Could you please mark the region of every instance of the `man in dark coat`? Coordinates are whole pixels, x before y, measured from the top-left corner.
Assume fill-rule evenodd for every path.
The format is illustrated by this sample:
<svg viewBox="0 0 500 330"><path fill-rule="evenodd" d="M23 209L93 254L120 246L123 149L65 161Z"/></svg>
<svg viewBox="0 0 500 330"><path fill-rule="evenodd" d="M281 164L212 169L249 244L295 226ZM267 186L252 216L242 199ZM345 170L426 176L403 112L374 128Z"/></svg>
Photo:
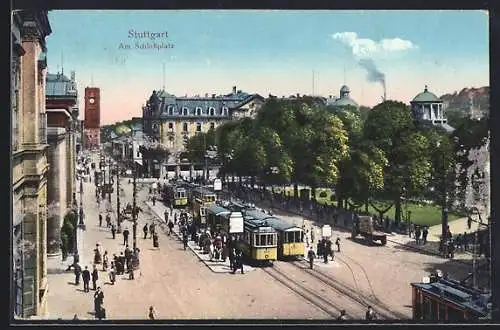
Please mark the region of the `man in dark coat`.
<svg viewBox="0 0 500 330"><path fill-rule="evenodd" d="M311 246L308 252L308 254L307 254L310 266L310 269L313 269L314 260L316 256L316 255L313 250L312 246Z"/></svg>
<svg viewBox="0 0 500 330"><path fill-rule="evenodd" d="M99 227L103 226L102 225L102 221L103 219L102 214L99 214Z"/></svg>
<svg viewBox="0 0 500 330"><path fill-rule="evenodd" d="M425 226L422 231L422 243L424 246L427 242L428 231L428 227L426 226Z"/></svg>
<svg viewBox="0 0 500 330"><path fill-rule="evenodd" d="M239 267L241 270L241 274L244 274L243 263L243 258L242 253L241 251L237 251L235 256L233 272L232 271L233 275Z"/></svg>
<svg viewBox="0 0 500 330"><path fill-rule="evenodd" d="M169 221L168 224L169 231L168 235L170 236L172 234L174 225L172 221Z"/></svg>
<svg viewBox="0 0 500 330"><path fill-rule="evenodd" d="M143 228L144 238L145 239L147 238L148 230L148 226L146 223Z"/></svg>
<svg viewBox="0 0 500 330"><path fill-rule="evenodd" d="M122 235L123 233L123 245L127 245L128 244L129 230L127 228L123 231Z"/></svg>
<svg viewBox="0 0 500 330"><path fill-rule="evenodd" d="M151 223L149 227L150 238L154 238L153 237L155 233L155 228L154 223Z"/></svg>
<svg viewBox="0 0 500 330"><path fill-rule="evenodd" d="M183 233L183 237L182 239L184 247L184 249L185 251L188 245L188 237L187 233Z"/></svg>
<svg viewBox="0 0 500 330"><path fill-rule="evenodd" d="M115 224L112 224L111 227L112 238L115 239L116 233L116 229Z"/></svg>
<svg viewBox="0 0 500 330"><path fill-rule="evenodd" d="M75 263L74 266L75 281L75 285L79 285L80 281L80 276L82 272L80 265L77 263Z"/></svg>
<svg viewBox="0 0 500 330"><path fill-rule="evenodd" d="M82 273L82 277L84 288L84 292L89 292L89 291L90 273L87 266L85 266L85 268Z"/></svg>
<svg viewBox="0 0 500 330"><path fill-rule="evenodd" d="M164 212L164 216L165 222L168 222L169 216L168 210L165 210Z"/></svg>
<svg viewBox="0 0 500 330"><path fill-rule="evenodd" d="M97 286L96 287L96 283L98 279L98 271L96 266L94 264L94 268L91 275L92 279L93 286L93 290L96 290Z"/></svg>
<svg viewBox="0 0 500 330"><path fill-rule="evenodd" d="M96 290L96 291L94 294L94 306L96 317L100 319L99 314L100 314L103 303L104 295L99 286Z"/></svg>

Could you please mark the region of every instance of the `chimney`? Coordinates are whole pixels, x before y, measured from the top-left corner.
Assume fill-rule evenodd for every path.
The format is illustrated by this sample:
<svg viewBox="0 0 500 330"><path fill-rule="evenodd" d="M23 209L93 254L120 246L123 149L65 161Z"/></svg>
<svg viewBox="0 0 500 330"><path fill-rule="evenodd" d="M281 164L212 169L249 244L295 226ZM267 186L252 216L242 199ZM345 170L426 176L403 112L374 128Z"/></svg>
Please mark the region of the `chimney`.
<svg viewBox="0 0 500 330"><path fill-rule="evenodd" d="M216 95L217 94L212 94L212 99L214 99Z"/></svg>
<svg viewBox="0 0 500 330"><path fill-rule="evenodd" d="M237 94L236 93L237 89L236 91L236 86L233 86L232 89L233 94Z"/></svg>

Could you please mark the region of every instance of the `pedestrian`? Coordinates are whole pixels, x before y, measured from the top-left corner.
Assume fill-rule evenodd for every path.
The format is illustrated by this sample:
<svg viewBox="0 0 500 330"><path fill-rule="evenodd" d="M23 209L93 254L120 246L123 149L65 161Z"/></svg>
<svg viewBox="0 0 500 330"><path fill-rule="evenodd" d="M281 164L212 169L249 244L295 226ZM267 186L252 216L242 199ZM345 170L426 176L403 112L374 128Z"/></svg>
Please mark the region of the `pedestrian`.
<svg viewBox="0 0 500 330"><path fill-rule="evenodd" d="M185 251L188 245L188 237L187 233L184 233L183 236L182 240L183 242L184 249Z"/></svg>
<svg viewBox="0 0 500 330"><path fill-rule="evenodd" d="M94 306L95 314L97 315L100 311L103 302L104 296L103 292L102 292L100 287L98 287L97 289L96 287L96 291L94 294Z"/></svg>
<svg viewBox="0 0 500 330"><path fill-rule="evenodd" d="M108 253L109 252L105 251L102 258L103 264L103 271L107 271L109 259L108 261Z"/></svg>
<svg viewBox="0 0 500 330"><path fill-rule="evenodd" d="M340 237L337 237L335 244L336 244L337 248L337 252L340 252Z"/></svg>
<svg viewBox="0 0 500 330"><path fill-rule="evenodd" d="M112 260L110 268L109 277L111 283L113 286L116 280L116 271L115 264Z"/></svg>
<svg viewBox="0 0 500 330"><path fill-rule="evenodd" d="M129 276L129 280L134 280L134 272L133 267L129 267L131 268L128 268Z"/></svg>
<svg viewBox="0 0 500 330"><path fill-rule="evenodd" d="M316 256L316 255L312 247L312 245L309 250L307 255L308 257L310 268L311 269L313 269L314 260Z"/></svg>
<svg viewBox="0 0 500 330"><path fill-rule="evenodd" d="M464 232L462 238L462 242L464 250L464 251L468 251L469 249L469 241L470 243L469 237L466 232Z"/></svg>
<svg viewBox="0 0 500 330"><path fill-rule="evenodd" d="M421 230L419 226L417 226L415 232L415 237L416 245L419 245L420 243Z"/></svg>
<svg viewBox="0 0 500 330"><path fill-rule="evenodd" d="M102 221L103 219L102 214L99 213L99 227L103 226L102 225Z"/></svg>
<svg viewBox="0 0 500 330"><path fill-rule="evenodd" d="M409 232L409 238L411 238L414 231L414 225L411 221L409 227L409 229L408 234Z"/></svg>
<svg viewBox="0 0 500 330"><path fill-rule="evenodd" d="M156 319L156 313L152 305L151 307L150 305L149 310L148 317L151 321L152 320Z"/></svg>
<svg viewBox="0 0 500 330"><path fill-rule="evenodd" d="M168 210L165 210L164 213L164 217L166 224L168 222L169 216Z"/></svg>
<svg viewBox="0 0 500 330"><path fill-rule="evenodd" d="M75 263L74 266L75 281L75 285L79 285L80 281L80 276L82 273L82 271L80 265L77 263Z"/></svg>
<svg viewBox="0 0 500 330"><path fill-rule="evenodd" d="M92 279L93 286L93 290L96 290L96 283L98 279L98 271L96 265L92 266L94 267L91 275Z"/></svg>
<svg viewBox="0 0 500 330"><path fill-rule="evenodd" d="M147 238L148 230L148 226L146 223L143 228L144 238L145 239Z"/></svg>
<svg viewBox="0 0 500 330"><path fill-rule="evenodd" d="M328 249L328 241L325 239L323 239L323 249L324 247L323 254L323 261L326 265L328 262L328 256L330 251Z"/></svg>
<svg viewBox="0 0 500 330"><path fill-rule="evenodd" d="M152 198L152 202L153 206L155 206L156 198L154 195Z"/></svg>
<svg viewBox="0 0 500 330"><path fill-rule="evenodd" d="M122 234L123 234L123 245L127 245L128 243L129 232L128 228L125 228L125 229Z"/></svg>
<svg viewBox="0 0 500 330"><path fill-rule="evenodd" d="M159 245L158 236L155 232L153 235L153 247L155 248L159 248Z"/></svg>
<svg viewBox="0 0 500 330"><path fill-rule="evenodd" d="M234 274L239 267L241 270L241 274L244 274L243 263L243 258L242 253L239 249L236 253L234 262L234 266L232 274Z"/></svg>
<svg viewBox="0 0 500 330"><path fill-rule="evenodd" d="M376 320L377 318L376 314L370 305L369 307L368 305L368 308L365 315L365 319L368 320Z"/></svg>
<svg viewBox="0 0 500 330"><path fill-rule="evenodd" d="M341 310L340 314L337 318L337 320L341 321L346 320L347 320L346 310L345 312L345 310Z"/></svg>
<svg viewBox="0 0 500 330"><path fill-rule="evenodd" d="M112 224L111 228L112 238L115 239L116 233L116 229L115 224Z"/></svg>
<svg viewBox="0 0 500 330"><path fill-rule="evenodd" d="M427 242L428 231L428 227L426 226L424 226L422 233L422 243L424 246Z"/></svg>
<svg viewBox="0 0 500 330"><path fill-rule="evenodd" d="M315 238L315 232L314 227L311 227L311 244L314 244Z"/></svg>
<svg viewBox="0 0 500 330"><path fill-rule="evenodd" d="M174 225L172 221L169 221L168 224L169 231L168 235L170 236L172 234Z"/></svg>
<svg viewBox="0 0 500 330"><path fill-rule="evenodd" d="M151 223L149 227L150 238L154 238L153 237L155 233L155 227L154 223Z"/></svg>
<svg viewBox="0 0 500 330"><path fill-rule="evenodd" d="M84 292L89 292L89 291L90 273L87 266L85 266L85 268L82 273L82 277L84 288Z"/></svg>

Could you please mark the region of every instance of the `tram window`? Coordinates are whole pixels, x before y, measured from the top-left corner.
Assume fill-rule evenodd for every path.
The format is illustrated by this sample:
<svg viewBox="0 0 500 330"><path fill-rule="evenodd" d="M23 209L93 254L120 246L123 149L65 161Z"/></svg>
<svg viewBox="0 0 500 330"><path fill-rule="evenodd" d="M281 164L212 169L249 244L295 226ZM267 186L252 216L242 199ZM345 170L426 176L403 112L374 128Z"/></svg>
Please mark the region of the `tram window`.
<svg viewBox="0 0 500 330"><path fill-rule="evenodd" d="M267 235L267 244L265 245L273 245L273 235Z"/></svg>
<svg viewBox="0 0 500 330"><path fill-rule="evenodd" d="M301 238L301 231L296 231L295 234L295 241L293 241L297 243L302 241Z"/></svg>
<svg viewBox="0 0 500 330"><path fill-rule="evenodd" d="M429 297L424 297L423 304L424 309L423 312L423 319L426 320L433 320L433 316L432 307L431 299L427 298Z"/></svg>

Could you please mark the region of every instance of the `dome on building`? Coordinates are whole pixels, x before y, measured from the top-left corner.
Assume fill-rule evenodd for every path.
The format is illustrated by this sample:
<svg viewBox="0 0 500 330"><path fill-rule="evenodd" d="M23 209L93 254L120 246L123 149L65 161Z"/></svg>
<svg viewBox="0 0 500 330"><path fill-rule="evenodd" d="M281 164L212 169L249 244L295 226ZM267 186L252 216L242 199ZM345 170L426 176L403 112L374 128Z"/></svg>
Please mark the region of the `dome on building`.
<svg viewBox="0 0 500 330"><path fill-rule="evenodd" d="M347 85L343 85L340 90L341 95L343 93L350 93L350 90L348 86Z"/></svg>
<svg viewBox="0 0 500 330"><path fill-rule="evenodd" d="M350 98L349 93L350 95L350 90L348 86L344 85L343 85L340 90L340 98L337 99L333 102L327 102L327 104L337 107L353 106L358 110L359 106L355 101Z"/></svg>
<svg viewBox="0 0 500 330"><path fill-rule="evenodd" d="M425 91L420 93L411 101L414 102L431 102L435 103L438 102L442 102L436 95L428 91L427 85L426 85L424 90Z"/></svg>

